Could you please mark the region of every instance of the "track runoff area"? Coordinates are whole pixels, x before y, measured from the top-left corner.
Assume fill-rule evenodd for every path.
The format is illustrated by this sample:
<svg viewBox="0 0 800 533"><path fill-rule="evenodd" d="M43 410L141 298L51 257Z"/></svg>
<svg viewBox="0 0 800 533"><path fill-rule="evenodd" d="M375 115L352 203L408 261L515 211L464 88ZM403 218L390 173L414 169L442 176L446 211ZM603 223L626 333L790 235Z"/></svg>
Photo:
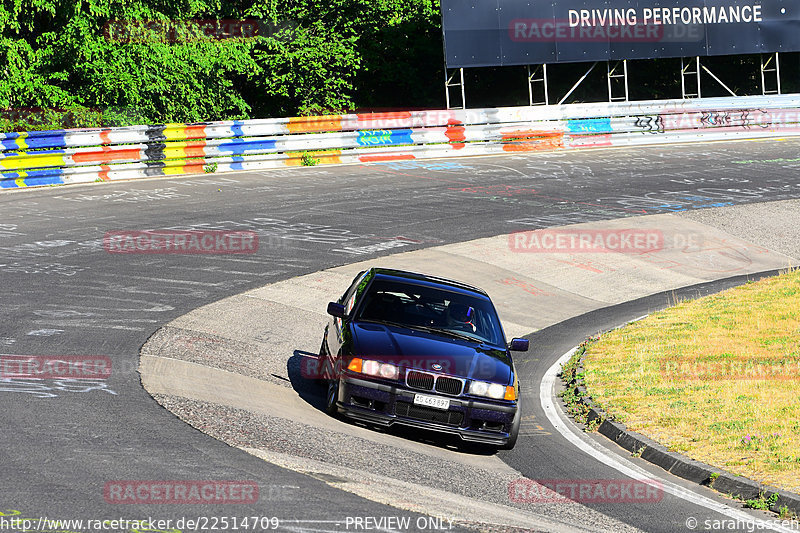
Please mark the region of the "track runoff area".
<svg viewBox="0 0 800 533"><path fill-rule="evenodd" d="M708 521L726 517L667 494L660 504L539 505L509 500L508 485L522 473L528 479L616 479L620 474L566 442L543 413L531 420L515 450L492 456L458 453L403 436L385 435L351 425L344 434L324 417L310 416L300 428L262 411L238 426L242 410L219 404L213 417L195 424L208 432L222 424L218 439L236 439L250 454L199 433L156 403L141 385L139 349L166 324L202 307L252 289L357 261L374 261L393 252L421 250L501 235L499 246L508 251L508 234L578 223L595 223L648 215L690 217L711 212L703 223L717 228L713 207L745 208L724 231L746 237L729 251L746 262L763 256L758 250L798 257L784 231L758 229L755 220L790 220L791 213L770 202L800 197L792 158L799 144L794 141L764 141L557 154L318 168L54 188L1 195L3 258L3 354L21 357L77 357L110 362L111 373L88 379L3 379L1 394L9 414L2 455L9 467L0 488L7 518L99 519L150 517L174 521L200 516L278 517L281 529L345 530L347 517L428 516L391 507L413 494L442 504L460 496L483 516L528 512L539 529L680 530L689 515ZM557 330L547 326L587 309L588 300L617 303L629 288L649 289L634 277L580 287L592 270L561 263L568 270L539 286L518 276L494 277L490 290L547 298L580 292L566 304L528 306L506 321L508 330L534 317L531 329L543 328L530 355L531 384L542 382L538 374L585 336L648 312L649 305ZM254 231L260 243L255 254L117 254L104 249L103 238L110 231ZM255 483L259 488L258 503L119 503L114 486L169 482L225 481ZM182 327L186 366L202 368L208 355L223 353L230 340L252 335L252 342L227 353L246 358L258 345L276 346L286 322L280 322L280 307L262 303L274 328L253 314L251 325L225 334L221 314L211 318L219 330L207 336L200 323ZM260 351L255 360L233 359L224 374L262 368L257 380L291 394L294 389L286 362L266 373ZM158 399L182 417L207 412L209 404L185 395ZM467 251L452 257L451 278L467 277ZM311 312L320 313L327 299L297 288L293 294L312 301ZM361 483L350 482L337 468L346 462L364 476ZM378 487L396 487L380 504L370 500ZM532 385L527 409L538 409L538 389ZM315 413L313 395L306 401L298 393L304 412ZM211 379L193 393L217 390L219 382ZM444 262L445 255L437 252L427 271ZM554 254L513 254L525 261ZM313 342L304 351L314 352L320 332L312 328ZM310 464L307 449L325 453ZM364 463L364 449L382 461ZM558 288L559 279L568 279L573 289ZM338 290L350 280L322 285ZM256 389L239 388L245 398ZM730 276L723 267L713 277Z"/></svg>

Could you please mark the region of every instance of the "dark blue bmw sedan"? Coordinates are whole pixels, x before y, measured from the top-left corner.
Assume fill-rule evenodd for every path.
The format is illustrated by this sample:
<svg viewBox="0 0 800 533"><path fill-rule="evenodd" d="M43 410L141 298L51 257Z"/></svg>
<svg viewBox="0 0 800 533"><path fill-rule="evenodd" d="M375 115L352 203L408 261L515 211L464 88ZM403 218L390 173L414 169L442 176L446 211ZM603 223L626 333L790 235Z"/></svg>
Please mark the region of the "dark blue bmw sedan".
<svg viewBox="0 0 800 533"><path fill-rule="evenodd" d="M328 304L328 313L333 317L326 329L317 364L327 385L326 408L328 413L384 426L396 424L459 435L463 440L510 449L515 445L520 426L519 383L510 352L528 350L528 340L515 338L508 345L494 305L484 291L458 282L399 270L373 268L359 274L339 300Z"/></svg>

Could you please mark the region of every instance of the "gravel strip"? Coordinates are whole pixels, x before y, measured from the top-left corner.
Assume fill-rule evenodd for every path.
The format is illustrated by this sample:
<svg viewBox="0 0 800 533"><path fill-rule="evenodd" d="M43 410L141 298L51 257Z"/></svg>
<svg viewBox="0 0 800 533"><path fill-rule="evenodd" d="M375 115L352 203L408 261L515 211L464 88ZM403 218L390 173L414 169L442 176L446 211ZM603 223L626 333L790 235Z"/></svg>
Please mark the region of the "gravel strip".
<svg viewBox="0 0 800 533"><path fill-rule="evenodd" d="M455 493L464 496L529 511L559 521L580 524L590 523L599 530L639 531L579 504L531 504L512 502L508 496L508 483L520 477L492 472L405 450L400 455L395 448L346 434L314 428L297 421L263 415L216 404L167 395L154 395L155 400L183 420L199 430L233 446L244 448L257 448L335 464L355 465L368 472ZM307 445L311 439L314 445Z"/></svg>
<svg viewBox="0 0 800 533"><path fill-rule="evenodd" d="M800 226L797 222L798 212L800 212L800 200L785 200L781 201L731 206L681 212L679 216L712 226L740 238L758 245L800 260Z"/></svg>
<svg viewBox="0 0 800 533"><path fill-rule="evenodd" d="M268 344L243 342L205 332L201 332L170 326L165 326L157 331L148 341L143 349L142 354L164 357L188 361L206 366L239 374L282 386L288 389L293 388L289 379L289 373L300 375L300 358L289 355L280 360Z"/></svg>

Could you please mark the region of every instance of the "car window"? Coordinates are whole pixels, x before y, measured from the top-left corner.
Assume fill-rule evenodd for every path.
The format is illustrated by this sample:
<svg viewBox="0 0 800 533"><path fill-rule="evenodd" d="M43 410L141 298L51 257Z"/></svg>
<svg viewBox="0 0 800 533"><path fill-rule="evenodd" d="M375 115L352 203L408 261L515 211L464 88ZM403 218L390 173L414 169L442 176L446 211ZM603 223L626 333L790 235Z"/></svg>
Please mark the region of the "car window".
<svg viewBox="0 0 800 533"><path fill-rule="evenodd" d="M504 340L496 311L488 299L447 290L406 283L383 280L374 280L363 300L363 304L359 307L357 319L371 321L395 323L409 327L428 328L465 336L496 345L504 345Z"/></svg>

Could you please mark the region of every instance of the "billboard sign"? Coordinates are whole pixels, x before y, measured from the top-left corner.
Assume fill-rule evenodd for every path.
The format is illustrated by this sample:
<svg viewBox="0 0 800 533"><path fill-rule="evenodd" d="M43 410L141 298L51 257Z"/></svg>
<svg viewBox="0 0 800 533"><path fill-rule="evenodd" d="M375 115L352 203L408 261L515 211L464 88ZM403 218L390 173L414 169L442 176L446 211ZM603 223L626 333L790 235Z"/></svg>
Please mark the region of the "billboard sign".
<svg viewBox="0 0 800 533"><path fill-rule="evenodd" d="M446 63L449 68L557 63L784 52L800 51L800 2L795 0L475 0L441 0Z"/></svg>

